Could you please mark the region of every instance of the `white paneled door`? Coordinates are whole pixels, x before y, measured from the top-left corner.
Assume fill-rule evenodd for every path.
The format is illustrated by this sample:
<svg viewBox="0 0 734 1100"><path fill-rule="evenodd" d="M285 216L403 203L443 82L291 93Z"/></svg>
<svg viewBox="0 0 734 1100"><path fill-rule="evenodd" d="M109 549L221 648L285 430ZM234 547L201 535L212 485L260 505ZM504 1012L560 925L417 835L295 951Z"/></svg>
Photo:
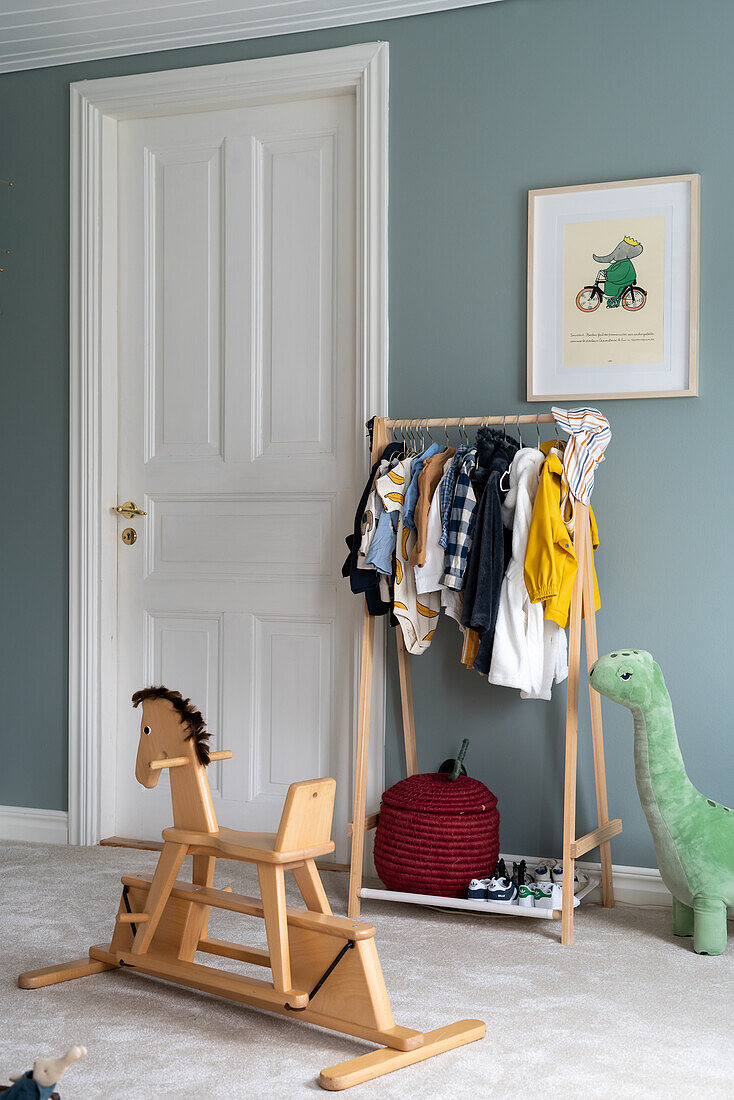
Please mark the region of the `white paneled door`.
<svg viewBox="0 0 734 1100"><path fill-rule="evenodd" d="M266 105L121 121L118 132L119 441L117 502L134 501L148 516L118 521L118 713L115 832L128 837L156 837L171 818L166 774L154 792L140 789L134 778L138 720L129 699L139 687L162 683L191 697L207 718L215 748L232 748L235 759L211 766L210 778L220 823L241 829L274 830L289 782L329 774L339 781L337 836L344 836L350 780L355 617L360 610L340 576L343 543L363 476L354 435L357 394L355 95L342 94ZM135 542L122 541L126 528L135 531Z"/></svg>

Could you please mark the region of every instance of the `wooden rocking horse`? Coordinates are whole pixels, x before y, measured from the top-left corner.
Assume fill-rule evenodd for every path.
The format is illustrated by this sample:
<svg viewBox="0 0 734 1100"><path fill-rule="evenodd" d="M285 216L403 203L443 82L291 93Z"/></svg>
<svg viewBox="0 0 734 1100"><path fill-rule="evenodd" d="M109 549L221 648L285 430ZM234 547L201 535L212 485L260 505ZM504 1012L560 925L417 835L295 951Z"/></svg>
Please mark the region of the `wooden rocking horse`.
<svg viewBox="0 0 734 1100"><path fill-rule="evenodd" d="M477 1020L464 1020L426 1033L395 1025L375 945L373 926L333 915L314 860L334 850L330 836L336 783L331 777L295 783L289 787L277 835L241 832L217 826L206 770L209 761L232 757L230 751L210 752L203 716L180 694L161 687L135 692L132 703L143 706L135 775L144 788L156 787L162 768L170 769L174 826L163 830L164 845L154 875L126 875L111 944L90 947L88 958L21 974L20 987L36 988L121 967L131 968L166 980L380 1044L381 1048L320 1072L319 1082L327 1091L344 1089L484 1037L485 1024ZM211 906L265 919L268 951L213 938L207 934ZM262 899L211 887L216 858L256 863ZM272 983L194 962L197 951L271 969ZM284 872L291 870L307 908L286 907ZM192 883L176 879L186 854L193 856Z"/></svg>

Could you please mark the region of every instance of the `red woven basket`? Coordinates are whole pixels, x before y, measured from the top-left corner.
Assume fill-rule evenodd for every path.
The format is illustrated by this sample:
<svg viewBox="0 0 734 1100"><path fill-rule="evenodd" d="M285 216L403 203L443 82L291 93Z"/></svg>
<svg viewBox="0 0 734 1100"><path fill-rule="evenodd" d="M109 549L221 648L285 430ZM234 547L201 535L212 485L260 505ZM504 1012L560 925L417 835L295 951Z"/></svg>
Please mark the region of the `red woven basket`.
<svg viewBox="0 0 734 1100"><path fill-rule="evenodd" d="M413 775L395 784L383 794L377 827L374 850L375 865L382 882L391 890L448 897L465 897L469 881L475 877L485 877L493 873L499 854L499 815L496 796L478 780L463 776L452 782L446 773Z"/></svg>

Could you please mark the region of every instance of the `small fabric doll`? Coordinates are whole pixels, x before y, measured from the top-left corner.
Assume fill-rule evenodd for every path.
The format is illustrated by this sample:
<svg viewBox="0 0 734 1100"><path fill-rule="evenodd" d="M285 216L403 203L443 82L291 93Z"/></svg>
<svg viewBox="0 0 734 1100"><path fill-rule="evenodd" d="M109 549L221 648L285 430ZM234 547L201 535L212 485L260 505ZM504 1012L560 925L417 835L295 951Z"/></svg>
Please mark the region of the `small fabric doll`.
<svg viewBox="0 0 734 1100"><path fill-rule="evenodd" d="M72 1046L64 1056L56 1059L45 1058L34 1061L33 1069L21 1075L11 1076L12 1086L2 1094L4 1100L49 1100L56 1084L69 1066L86 1055L86 1048L82 1046Z"/></svg>

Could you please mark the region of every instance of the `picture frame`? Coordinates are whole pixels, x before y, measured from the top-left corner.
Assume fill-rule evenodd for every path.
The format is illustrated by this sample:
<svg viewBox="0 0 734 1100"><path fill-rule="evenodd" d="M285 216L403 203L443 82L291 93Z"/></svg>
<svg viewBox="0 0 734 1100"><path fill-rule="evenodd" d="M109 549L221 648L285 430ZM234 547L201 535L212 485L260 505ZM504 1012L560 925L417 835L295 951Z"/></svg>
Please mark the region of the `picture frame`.
<svg viewBox="0 0 734 1100"><path fill-rule="evenodd" d="M700 184L698 173L532 190L528 195L527 338L527 401L698 397Z"/></svg>

